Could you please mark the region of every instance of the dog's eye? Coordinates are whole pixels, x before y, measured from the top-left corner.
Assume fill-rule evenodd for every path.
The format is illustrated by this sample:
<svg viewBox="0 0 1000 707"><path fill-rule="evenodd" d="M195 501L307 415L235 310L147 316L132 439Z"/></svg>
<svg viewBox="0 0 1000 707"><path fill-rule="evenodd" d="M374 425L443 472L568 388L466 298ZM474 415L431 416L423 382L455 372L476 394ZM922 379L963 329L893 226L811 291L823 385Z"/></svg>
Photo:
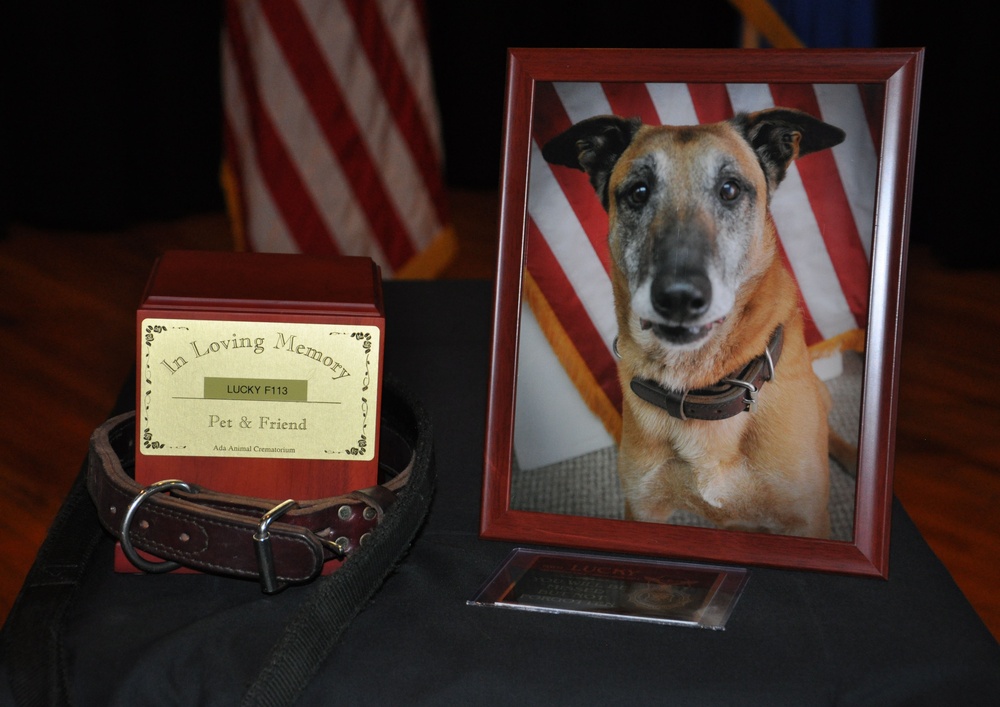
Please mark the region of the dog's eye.
<svg viewBox="0 0 1000 707"><path fill-rule="evenodd" d="M719 190L719 194L721 199L728 202L733 201L739 196L742 190L739 184L736 181L730 180L722 184Z"/></svg>
<svg viewBox="0 0 1000 707"><path fill-rule="evenodd" d="M650 192L648 185L640 182L631 187L627 193L627 197L632 204L638 206L644 205L649 200Z"/></svg>

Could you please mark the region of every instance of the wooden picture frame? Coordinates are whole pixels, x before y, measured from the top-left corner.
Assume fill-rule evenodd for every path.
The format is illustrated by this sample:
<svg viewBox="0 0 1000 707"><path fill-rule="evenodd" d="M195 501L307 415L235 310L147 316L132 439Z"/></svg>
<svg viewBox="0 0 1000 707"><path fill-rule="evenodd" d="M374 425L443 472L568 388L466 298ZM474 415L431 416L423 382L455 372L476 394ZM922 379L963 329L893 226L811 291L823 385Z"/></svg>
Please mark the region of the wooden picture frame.
<svg viewBox="0 0 1000 707"><path fill-rule="evenodd" d="M487 421L480 535L489 539L696 560L887 577L899 351L918 101L923 58L923 49L751 50L740 49L698 50L542 49L510 49L506 89L499 256L495 285L493 341ZM538 152L532 136L544 92L572 85L584 89L678 84L738 92L743 87L769 86L774 93L791 86L856 87L875 118L871 139L875 157L872 179L870 234L858 229L868 241L867 301L858 387L857 433L858 463L850 528L846 539L826 539L729 530L693 525L628 521L620 517L533 510L512 503L516 461L515 442L519 378L535 366L535 356L522 353L527 250L536 226L529 211L529 183Z"/></svg>

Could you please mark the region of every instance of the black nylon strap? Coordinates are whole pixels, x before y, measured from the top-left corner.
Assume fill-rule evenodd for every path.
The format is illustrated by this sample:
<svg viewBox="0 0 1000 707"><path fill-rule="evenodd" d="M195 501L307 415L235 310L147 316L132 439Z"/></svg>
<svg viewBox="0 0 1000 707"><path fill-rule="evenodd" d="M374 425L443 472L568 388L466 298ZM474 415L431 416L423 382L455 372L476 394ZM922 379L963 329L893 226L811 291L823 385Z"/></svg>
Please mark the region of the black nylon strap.
<svg viewBox="0 0 1000 707"><path fill-rule="evenodd" d="M397 429L414 429L417 435L414 443L416 459L409 481L361 551L352 554L337 571L316 581L306 590L312 593L293 617L274 646L254 682L248 687L241 704L246 707L292 705L334 647L352 618L366 605L408 549L428 513L433 491L433 448L431 422L419 402L403 389L386 385L383 394L383 416L409 411L412 419L393 421ZM395 404L391 397L396 397L401 404Z"/></svg>

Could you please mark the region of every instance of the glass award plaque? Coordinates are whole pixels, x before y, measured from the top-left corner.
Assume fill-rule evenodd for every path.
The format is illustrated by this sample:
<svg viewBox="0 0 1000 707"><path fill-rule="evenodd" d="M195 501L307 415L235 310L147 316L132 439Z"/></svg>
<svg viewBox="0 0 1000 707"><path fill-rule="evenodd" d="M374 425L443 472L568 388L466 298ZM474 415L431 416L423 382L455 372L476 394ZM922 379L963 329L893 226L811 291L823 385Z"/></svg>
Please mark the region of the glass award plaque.
<svg viewBox="0 0 1000 707"><path fill-rule="evenodd" d="M550 613L566 613L613 619L642 621L723 630L748 579L747 571L742 568L609 556L589 553L541 551L518 548L511 553L468 603L478 605Z"/></svg>

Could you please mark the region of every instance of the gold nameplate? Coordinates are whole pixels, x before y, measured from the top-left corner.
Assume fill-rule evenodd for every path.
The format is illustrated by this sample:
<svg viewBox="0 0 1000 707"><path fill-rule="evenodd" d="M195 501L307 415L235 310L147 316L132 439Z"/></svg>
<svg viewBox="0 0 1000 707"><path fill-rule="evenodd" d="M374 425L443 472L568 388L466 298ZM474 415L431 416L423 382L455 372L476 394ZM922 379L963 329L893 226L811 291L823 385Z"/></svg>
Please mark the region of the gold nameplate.
<svg viewBox="0 0 1000 707"><path fill-rule="evenodd" d="M140 437L137 447L143 455L308 459L367 461L374 459L380 342L380 328L366 325L261 322L146 318L141 321L140 386Z"/></svg>

